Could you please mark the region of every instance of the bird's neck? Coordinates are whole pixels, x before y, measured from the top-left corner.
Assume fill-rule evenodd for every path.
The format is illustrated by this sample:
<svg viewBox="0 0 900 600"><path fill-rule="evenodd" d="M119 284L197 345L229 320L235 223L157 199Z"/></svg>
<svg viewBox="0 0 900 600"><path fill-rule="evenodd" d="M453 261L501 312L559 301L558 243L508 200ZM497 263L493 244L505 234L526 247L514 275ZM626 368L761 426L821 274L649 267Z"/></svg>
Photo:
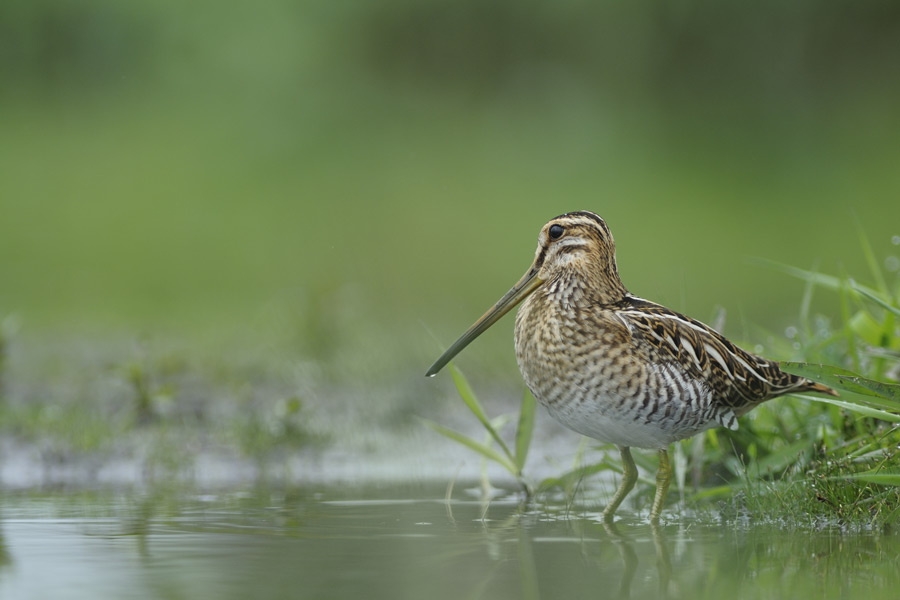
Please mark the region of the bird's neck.
<svg viewBox="0 0 900 600"><path fill-rule="evenodd" d="M613 264L610 268L588 268L571 265L561 271L548 282L546 294L548 298L566 307L574 307L594 305L611 305L622 301L628 293Z"/></svg>

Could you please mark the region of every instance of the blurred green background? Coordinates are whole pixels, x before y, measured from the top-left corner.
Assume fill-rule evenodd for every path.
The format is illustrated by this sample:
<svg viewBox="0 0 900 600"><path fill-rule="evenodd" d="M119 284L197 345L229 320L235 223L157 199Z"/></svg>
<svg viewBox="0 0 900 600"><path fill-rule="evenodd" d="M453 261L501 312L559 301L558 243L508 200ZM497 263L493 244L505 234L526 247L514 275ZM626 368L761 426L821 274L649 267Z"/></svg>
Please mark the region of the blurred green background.
<svg viewBox="0 0 900 600"><path fill-rule="evenodd" d="M717 305L728 309L727 333L747 339L756 325L779 332L797 313L803 284L745 260L755 256L833 272L868 273L857 233L857 221L888 268L896 273L900 211L900 6L894 2L578 2L443 0L206 2L83 0L5 0L0 6L0 314L16 313L31 330L87 329L174 331L189 334L226 330L255 335L262 315L280 313L313 353L330 344L352 343L355 329L390 335L389 347L406 346L426 367L439 343L448 344L510 286L529 264L540 225L561 212L589 208L605 217L617 238L620 271L629 290L708 321ZM475 361L500 352L511 366L511 319L472 349Z"/></svg>

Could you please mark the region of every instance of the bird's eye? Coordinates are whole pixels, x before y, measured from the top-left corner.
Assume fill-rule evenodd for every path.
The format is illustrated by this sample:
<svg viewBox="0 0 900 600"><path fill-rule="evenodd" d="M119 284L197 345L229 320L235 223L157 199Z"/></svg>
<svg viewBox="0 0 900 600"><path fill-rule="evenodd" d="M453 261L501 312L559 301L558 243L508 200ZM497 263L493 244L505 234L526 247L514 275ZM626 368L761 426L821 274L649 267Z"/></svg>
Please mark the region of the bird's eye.
<svg viewBox="0 0 900 600"><path fill-rule="evenodd" d="M555 224L548 229L549 237L553 240L557 240L564 234L564 229L561 225Z"/></svg>

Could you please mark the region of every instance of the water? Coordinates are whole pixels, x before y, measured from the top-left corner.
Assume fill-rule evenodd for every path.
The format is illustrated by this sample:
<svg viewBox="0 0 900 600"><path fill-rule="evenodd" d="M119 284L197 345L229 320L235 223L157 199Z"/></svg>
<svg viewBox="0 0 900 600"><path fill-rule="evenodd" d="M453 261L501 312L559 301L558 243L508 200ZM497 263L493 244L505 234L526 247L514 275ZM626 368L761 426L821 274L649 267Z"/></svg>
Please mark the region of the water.
<svg viewBox="0 0 900 600"><path fill-rule="evenodd" d="M593 505L523 507L513 498L484 503L476 499L445 502L435 489L396 490L259 490L198 495L180 493L9 495L3 498L0 526L0 599L160 598L411 598L660 598L895 598L900 587L900 535L797 530L770 525L742 526L684 517L655 529L632 515L621 520L614 531L603 526Z"/></svg>

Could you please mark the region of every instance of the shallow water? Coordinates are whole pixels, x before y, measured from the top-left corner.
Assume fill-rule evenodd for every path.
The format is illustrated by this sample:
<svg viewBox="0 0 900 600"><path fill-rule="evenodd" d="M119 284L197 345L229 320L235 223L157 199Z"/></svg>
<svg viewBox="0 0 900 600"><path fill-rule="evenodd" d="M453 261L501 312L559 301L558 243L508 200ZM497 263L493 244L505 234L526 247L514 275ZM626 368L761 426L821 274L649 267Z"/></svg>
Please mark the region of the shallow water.
<svg viewBox="0 0 900 600"><path fill-rule="evenodd" d="M179 493L93 493L4 496L0 518L0 597L20 599L59 598L429 598L721 598L817 597L895 598L900 587L900 536L895 534L794 531L769 525L747 527L679 517L656 530L637 517L625 515L614 530L603 526L595 506L521 506L517 499L443 501L441 491L425 487L409 490L260 490L199 495Z"/></svg>

